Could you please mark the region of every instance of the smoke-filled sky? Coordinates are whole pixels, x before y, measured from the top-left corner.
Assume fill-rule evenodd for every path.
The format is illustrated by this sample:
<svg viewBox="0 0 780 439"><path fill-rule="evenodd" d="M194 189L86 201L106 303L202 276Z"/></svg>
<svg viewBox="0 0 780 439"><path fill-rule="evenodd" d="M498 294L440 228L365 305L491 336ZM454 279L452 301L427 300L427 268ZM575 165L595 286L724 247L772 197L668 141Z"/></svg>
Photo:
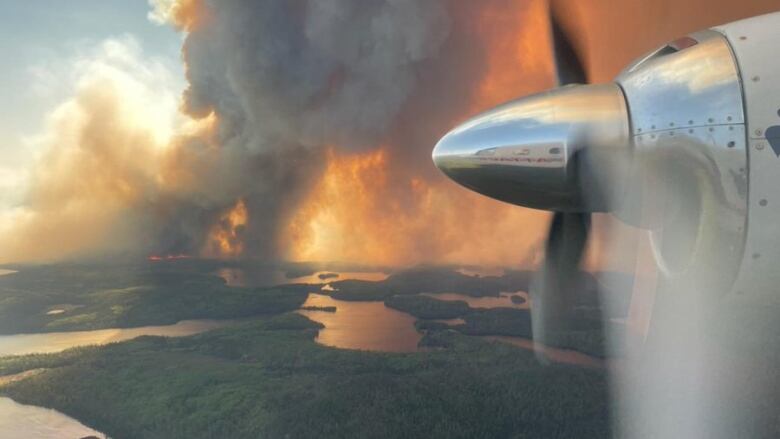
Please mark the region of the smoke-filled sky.
<svg viewBox="0 0 780 439"><path fill-rule="evenodd" d="M50 70L29 67L27 93L54 77L57 90L36 131L27 135L22 124L14 123L3 155L18 157L6 167L5 204L0 225L0 261L48 260L82 256L174 254L225 258L339 260L386 263L465 260L496 253L492 244L501 234L515 236L502 257L528 258L538 237L515 233L532 215L456 190L435 171L429 160L431 147L444 131L473 112L511 97L512 90L499 90L505 83L524 93L549 84L549 63L527 67L538 72L534 80L506 79L505 71L518 69L525 61L515 46L524 42L516 23L541 3L494 1L490 7L458 2L419 2L410 0L233 2L183 1L154 1L142 15L149 25L176 29L181 42L180 67L158 49L149 50L144 37L120 30L133 27L116 21L116 35L84 40L76 30L73 38L82 42L63 52ZM516 51L512 57L495 56L487 45L494 42ZM45 29L46 11L31 8L31 21ZM79 18L89 23L111 19L94 13ZM20 160L20 147L33 152Z"/></svg>
<svg viewBox="0 0 780 439"><path fill-rule="evenodd" d="M4 106L0 104L0 261L50 261L72 257L175 255L251 259L336 260L383 264L442 262L506 265L534 264L545 229L546 214L512 207L466 192L440 176L430 162L430 151L437 139L457 122L501 102L553 86L545 0L424 1L412 0L283 0L275 1L157 0L138 2L85 0L21 2L0 0L0 74ZM664 41L700 27L769 10L770 0L742 6L723 0L700 11L703 0L684 2L592 2L561 1L572 29L590 29L581 39L594 79L607 80L626 62ZM611 21L638 35L624 38L607 32ZM686 10L698 11L695 19L678 18Z"/></svg>
<svg viewBox="0 0 780 439"><path fill-rule="evenodd" d="M79 60L94 56L96 49L107 39L133 39L142 48L144 58L155 58L169 69L179 83L178 87L184 87L183 67L179 59L182 38L172 27L156 25L146 17L150 7L143 1L119 1L81 0L70 2L66 8L57 0L40 0L32 2L0 0L0 99L3 103L0 107L0 208L7 208L12 201L19 203L20 189L10 187L24 184L24 172L31 166L31 162L40 145L36 140L43 130L45 117L55 106L73 93L74 64Z"/></svg>

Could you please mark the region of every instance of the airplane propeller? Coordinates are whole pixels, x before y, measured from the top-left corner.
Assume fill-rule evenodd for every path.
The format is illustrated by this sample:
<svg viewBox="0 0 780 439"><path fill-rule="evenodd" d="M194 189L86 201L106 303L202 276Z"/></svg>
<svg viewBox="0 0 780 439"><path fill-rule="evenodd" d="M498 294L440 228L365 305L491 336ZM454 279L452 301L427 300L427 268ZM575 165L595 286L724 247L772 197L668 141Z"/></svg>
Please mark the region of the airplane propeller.
<svg viewBox="0 0 780 439"><path fill-rule="evenodd" d="M575 300L574 295L581 281L580 264L584 254L590 230L591 212L554 211L550 225L545 246L545 259L540 272L534 281L531 290L532 327L537 356L544 360L543 345L554 343L555 334L571 329L572 321L572 313ZM588 82L582 60L558 21L555 9L551 3L548 10L549 16L557 86L563 86L571 84L584 84Z"/></svg>
<svg viewBox="0 0 780 439"><path fill-rule="evenodd" d="M621 201L630 166L631 153L627 110L624 94L616 84L589 84L581 58L551 7L549 11L550 29L558 88L511 101L480 114L454 128L437 143L432 155L436 166L454 181L481 194L516 205L553 212L546 248L546 259L540 273L531 285L531 314L534 339L541 345L554 344L555 336L573 325L574 292L582 291L586 277L579 272L589 235L592 212L610 212Z"/></svg>

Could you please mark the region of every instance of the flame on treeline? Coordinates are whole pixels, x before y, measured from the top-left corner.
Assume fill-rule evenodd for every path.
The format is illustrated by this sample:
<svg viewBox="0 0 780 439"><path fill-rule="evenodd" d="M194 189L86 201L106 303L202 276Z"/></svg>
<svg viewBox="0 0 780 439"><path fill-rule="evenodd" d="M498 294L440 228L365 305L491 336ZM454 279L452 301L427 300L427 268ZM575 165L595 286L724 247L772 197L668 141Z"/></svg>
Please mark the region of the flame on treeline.
<svg viewBox="0 0 780 439"><path fill-rule="evenodd" d="M426 178L405 172L404 158L394 156L395 149L390 145L371 152L356 154L339 153L337 147L330 150L322 179L301 204L282 233L282 248L288 248L288 259L304 261L344 260L375 264L404 265L428 262L492 265L516 265L533 266L538 264L549 217L547 213L515 207L480 196L441 178ZM546 18L546 3L541 0L505 2L487 2L479 11L477 33L487 51L484 74L471 86L473 96L467 108L462 108L461 120L502 102L551 87L553 67L550 57L550 32Z"/></svg>
<svg viewBox="0 0 780 439"><path fill-rule="evenodd" d="M288 258L301 261L324 260L339 260L360 261L368 254L382 261L393 258L386 253L392 249L385 242L388 227L384 218L391 218L397 211L377 198L387 183L387 156L383 149L359 155L339 157L333 148L327 153L327 165L323 177L313 189L289 222L287 229L283 232L281 248L288 247ZM383 234L366 233L369 228L386 229Z"/></svg>
<svg viewBox="0 0 780 439"><path fill-rule="evenodd" d="M249 219L249 215L246 204L243 199L239 199L231 208L221 215L219 221L211 227L202 256L211 258L232 259L241 256L244 250L244 231Z"/></svg>
<svg viewBox="0 0 780 439"><path fill-rule="evenodd" d="M186 259L190 259L192 256L185 254L175 254L171 255L151 255L147 257L147 260L151 262L170 261Z"/></svg>
<svg viewBox="0 0 780 439"><path fill-rule="evenodd" d="M346 261L395 266L422 263L477 263L485 265L534 265L538 256L539 230L545 214L531 214L526 210L506 205L458 188L448 182L433 183L414 176L405 176L396 172L389 149L381 148L372 152L342 155L330 149L325 174L289 221L281 237L288 259L299 261Z"/></svg>

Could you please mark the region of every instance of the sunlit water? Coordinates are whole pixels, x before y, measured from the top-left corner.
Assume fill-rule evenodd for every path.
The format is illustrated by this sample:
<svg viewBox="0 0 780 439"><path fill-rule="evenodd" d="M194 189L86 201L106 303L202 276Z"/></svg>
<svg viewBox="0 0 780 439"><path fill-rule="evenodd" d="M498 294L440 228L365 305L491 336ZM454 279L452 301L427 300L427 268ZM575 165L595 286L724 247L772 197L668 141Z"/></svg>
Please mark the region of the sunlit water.
<svg viewBox="0 0 780 439"><path fill-rule="evenodd" d="M419 352L418 343L422 336L414 326L415 318L408 314L386 307L383 302L355 302L336 300L329 296L318 294L310 294L304 306L336 306L336 312L301 310L297 312L313 320L321 323L326 327L320 330L316 341L321 344L337 348L392 352ZM539 347L549 360L554 362L595 368L603 366L603 360L575 351L545 347ZM534 350L534 341L525 338L505 336L486 336L481 338L496 342L506 343L527 350ZM437 321L453 325L466 323L462 318ZM503 301L496 301L501 306L509 306ZM487 302L478 302L484 306ZM504 299L510 303L509 298Z"/></svg>
<svg viewBox="0 0 780 439"><path fill-rule="evenodd" d="M0 356L58 352L73 347L89 345L99 345L131 339L142 335L175 336L193 335L230 324L230 321L203 320L192 320L164 326L152 326L124 329L112 329L50 333L44 334L24 334L0 336ZM75 439L92 436L105 439L104 435L57 411L40 407L20 404L8 398L0 397L0 438L39 439ZM12 270L0 269L0 276L16 273ZM5 382L14 381L13 377L3 377ZM62 308L56 308L48 312L54 314Z"/></svg>
<svg viewBox="0 0 780 439"><path fill-rule="evenodd" d="M528 293L521 291L513 293L503 293L498 297L474 297L462 294L454 293L424 293L424 295L447 301L466 301L471 308L496 308L501 307L521 309L529 309L530 305L530 299ZM512 295L521 296L525 301L521 303L514 303L511 299Z"/></svg>
<svg viewBox="0 0 780 439"><path fill-rule="evenodd" d="M249 272L241 268L234 268L226 267L217 270L216 274L224 279L227 284L231 286L268 286L286 284L326 284L337 281L350 279L372 281L381 281L387 279L388 273L372 271L362 272L347 271L349 272L321 271L308 275L296 277L289 277L285 271L279 270ZM338 276L326 276L334 274Z"/></svg>
<svg viewBox="0 0 780 439"><path fill-rule="evenodd" d="M94 436L104 439L104 435L57 411L34 406L20 404L8 398L0 398L0 438L15 439L76 439L84 437Z"/></svg>
<svg viewBox="0 0 780 439"><path fill-rule="evenodd" d="M191 335L226 326L234 322L227 320L185 320L172 325L139 327L135 328L109 329L86 331L77 331L31 334L21 334L0 336L0 356L21 355L36 353L52 353L79 346L100 345L132 339L143 335L177 337Z"/></svg>
<svg viewBox="0 0 780 439"><path fill-rule="evenodd" d="M477 276L481 277L490 276L495 276L499 277L505 275L505 269L501 267L459 267L456 271L464 275L469 276Z"/></svg>
<svg viewBox="0 0 780 439"><path fill-rule="evenodd" d="M76 420L54 410L28 405L22 405L8 398L0 397L0 438L49 439L76 439L91 436L105 438L103 434L87 427ZM16 273L12 270L0 269L0 276ZM5 377L0 383L14 381L13 377Z"/></svg>
<svg viewBox="0 0 780 439"><path fill-rule="evenodd" d="M318 332L317 342L327 346L352 349L393 352L411 352L419 350L417 345L422 335L417 332L414 326L415 318L408 314L388 308L381 302L354 302L335 300L329 296L317 294L310 294L303 306L337 306L337 312L329 312L300 310L299 313L315 321L322 323L326 327Z"/></svg>

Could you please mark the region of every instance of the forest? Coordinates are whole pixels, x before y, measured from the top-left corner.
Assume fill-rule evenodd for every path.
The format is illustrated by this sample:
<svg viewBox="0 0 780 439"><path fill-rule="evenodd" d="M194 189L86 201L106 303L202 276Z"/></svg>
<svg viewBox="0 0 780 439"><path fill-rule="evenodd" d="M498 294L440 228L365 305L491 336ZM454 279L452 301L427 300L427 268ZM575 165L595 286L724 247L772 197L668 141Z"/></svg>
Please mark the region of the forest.
<svg viewBox="0 0 780 439"><path fill-rule="evenodd" d="M0 393L22 402L55 408L115 438L252 438L263 437L314 438L343 438L347 437L510 438L604 437L609 435L608 397L606 372L569 366L539 364L531 352L498 343L490 343L449 331L440 333L449 348L410 354L392 354L333 349L318 345L313 340L319 325L297 314L284 314L177 340L150 336L101 348L90 348L56 354L0 359L0 373L5 374L33 368L46 370L25 380L0 388Z"/></svg>
<svg viewBox="0 0 780 439"><path fill-rule="evenodd" d="M54 408L114 438L343 438L347 437L510 438L602 437L609 435L607 371L560 364L542 365L531 351L478 337L486 335L532 336L529 310L507 308L485 309L471 307L464 301L444 301L422 293L450 292L480 297L528 289L530 273L509 271L499 276L466 275L448 267L420 267L392 273L385 281L336 280L334 275L325 276L334 289L322 290L318 284L287 284L271 286L231 286L214 273L215 267L203 261L126 265L69 264L23 267L18 273L0 277L0 333L42 332L173 323L181 319L235 319L233 325L194 336L178 338L146 337L100 347L80 347L59 353L0 358L0 377L35 370L26 379L3 384L0 393L18 402ZM338 349L319 345L315 339L322 326L297 313L311 291L343 300L376 301L417 317L416 327L423 335L420 352L400 354ZM600 292L593 276L577 296L578 317L590 324L560 336L556 345L599 356L605 356L602 327L591 318L598 309ZM288 278L313 274L308 267L294 267ZM339 312L338 307L313 307L321 312ZM435 319L461 319L448 324Z"/></svg>

